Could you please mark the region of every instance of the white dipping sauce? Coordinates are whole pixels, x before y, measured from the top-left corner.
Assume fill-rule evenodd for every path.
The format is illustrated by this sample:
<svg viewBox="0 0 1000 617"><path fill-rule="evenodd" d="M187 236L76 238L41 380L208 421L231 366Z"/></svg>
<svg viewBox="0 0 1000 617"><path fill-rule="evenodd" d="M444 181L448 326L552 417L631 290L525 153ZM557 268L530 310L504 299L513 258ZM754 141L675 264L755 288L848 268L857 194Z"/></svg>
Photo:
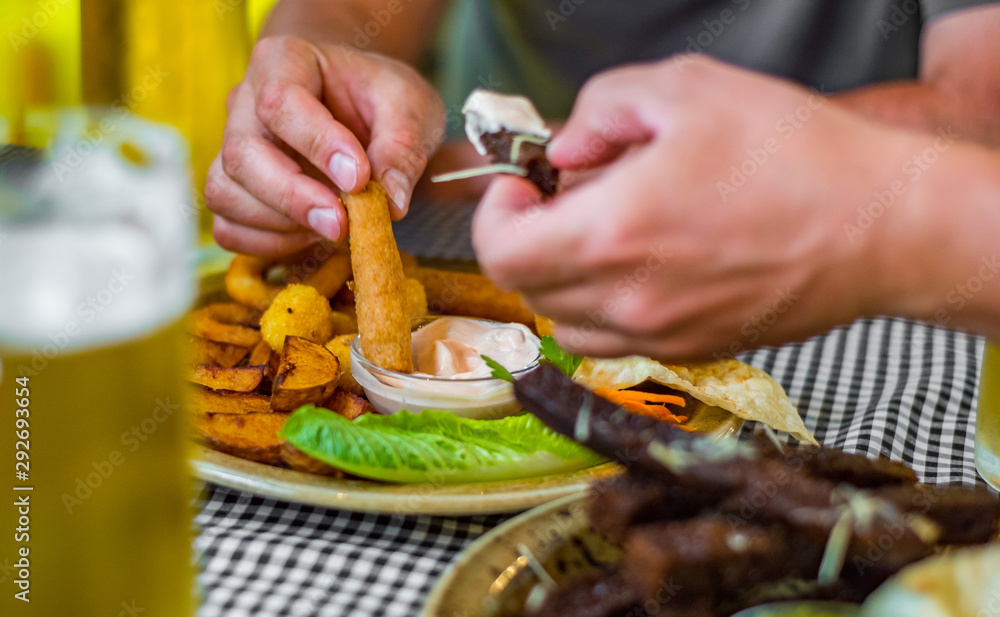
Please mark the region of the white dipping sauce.
<svg viewBox="0 0 1000 617"><path fill-rule="evenodd" d="M417 330L412 337L412 349L414 361L414 375L422 375L458 380L490 377L492 372L480 356L486 355L512 372L525 368L537 358L540 341L526 326L515 323L499 323L456 317L442 317Z"/></svg>

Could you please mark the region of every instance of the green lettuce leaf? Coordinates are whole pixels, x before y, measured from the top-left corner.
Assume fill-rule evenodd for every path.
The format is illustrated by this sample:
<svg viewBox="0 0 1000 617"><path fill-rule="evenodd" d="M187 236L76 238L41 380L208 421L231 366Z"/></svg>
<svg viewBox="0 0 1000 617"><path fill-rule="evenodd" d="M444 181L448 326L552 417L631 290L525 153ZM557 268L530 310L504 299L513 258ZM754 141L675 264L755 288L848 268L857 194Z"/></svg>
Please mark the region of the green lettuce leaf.
<svg viewBox="0 0 1000 617"><path fill-rule="evenodd" d="M394 415L366 414L352 421L330 411L309 405L299 409L288 418L280 434L295 447L318 459L355 475L389 482L447 484L514 479L574 470L597 464L603 460L600 456L551 430L534 416L527 414L495 420L480 420L458 417L448 412L429 410L416 414L404 411Z"/></svg>

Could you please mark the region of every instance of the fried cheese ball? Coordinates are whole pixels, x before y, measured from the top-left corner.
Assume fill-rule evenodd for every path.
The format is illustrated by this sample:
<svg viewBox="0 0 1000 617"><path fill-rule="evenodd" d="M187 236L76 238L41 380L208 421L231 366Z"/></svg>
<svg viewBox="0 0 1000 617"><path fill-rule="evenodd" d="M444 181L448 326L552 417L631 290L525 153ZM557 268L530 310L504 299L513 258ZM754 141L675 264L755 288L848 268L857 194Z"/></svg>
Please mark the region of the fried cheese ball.
<svg viewBox="0 0 1000 617"><path fill-rule="evenodd" d="M311 286L298 284L292 284L278 294L261 319L261 335L274 351L281 353L286 335L298 336L320 344L330 339L333 333L332 312L327 299Z"/></svg>
<svg viewBox="0 0 1000 617"><path fill-rule="evenodd" d="M351 342L356 335L354 334L337 335L325 344L326 349L330 351L337 359L340 364L341 370L338 382L338 387L346 391L359 396L364 396L364 390L360 385L353 377L351 370L350 359L351 353L350 348Z"/></svg>

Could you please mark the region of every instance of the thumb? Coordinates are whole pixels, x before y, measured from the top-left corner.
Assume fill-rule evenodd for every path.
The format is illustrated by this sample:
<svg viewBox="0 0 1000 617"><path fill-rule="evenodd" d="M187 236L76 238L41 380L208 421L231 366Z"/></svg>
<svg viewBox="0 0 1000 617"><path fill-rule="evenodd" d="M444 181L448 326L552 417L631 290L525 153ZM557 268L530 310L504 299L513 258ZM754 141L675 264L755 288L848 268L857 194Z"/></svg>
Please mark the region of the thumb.
<svg viewBox="0 0 1000 617"><path fill-rule="evenodd" d="M542 204L542 195L534 184L521 178L500 175L491 184L476 209L472 222L472 243L478 261L485 274L502 287L507 283L509 266L518 264L529 252L524 247L537 247L543 234L538 234L539 227L534 224L541 218L546 206Z"/></svg>

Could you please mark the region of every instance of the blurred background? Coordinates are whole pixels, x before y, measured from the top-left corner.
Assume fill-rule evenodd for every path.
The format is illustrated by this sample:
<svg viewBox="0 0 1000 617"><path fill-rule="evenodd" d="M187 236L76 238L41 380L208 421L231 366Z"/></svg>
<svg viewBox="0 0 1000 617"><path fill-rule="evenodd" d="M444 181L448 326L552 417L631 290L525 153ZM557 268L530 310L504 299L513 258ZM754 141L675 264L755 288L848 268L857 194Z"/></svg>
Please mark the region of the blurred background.
<svg viewBox="0 0 1000 617"><path fill-rule="evenodd" d="M0 0L0 143L42 147L50 146L54 131L50 112L55 108L83 104L103 104L179 128L189 142L199 206L203 206L202 194L207 169L220 146L225 118L225 97L245 69L252 41L275 0ZM200 207L202 239L210 239L210 216Z"/></svg>

